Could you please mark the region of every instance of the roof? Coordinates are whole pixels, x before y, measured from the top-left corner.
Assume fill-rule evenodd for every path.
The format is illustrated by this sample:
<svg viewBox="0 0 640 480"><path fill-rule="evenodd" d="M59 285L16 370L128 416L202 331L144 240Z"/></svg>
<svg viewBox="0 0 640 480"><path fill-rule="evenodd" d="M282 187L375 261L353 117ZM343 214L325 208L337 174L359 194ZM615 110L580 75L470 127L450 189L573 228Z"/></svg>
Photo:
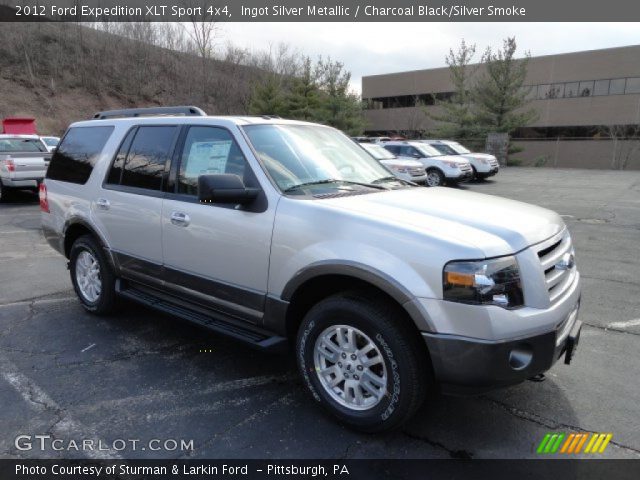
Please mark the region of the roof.
<svg viewBox="0 0 640 480"><path fill-rule="evenodd" d="M143 116L135 117L87 120L73 123L71 127L84 127L102 125L139 125L143 124L152 125L160 125L169 123L174 124L208 124L214 122L219 125L230 126L236 126L257 125L261 124L268 125L319 125L310 122L258 116L179 116L165 115L167 116L151 116L147 117Z"/></svg>

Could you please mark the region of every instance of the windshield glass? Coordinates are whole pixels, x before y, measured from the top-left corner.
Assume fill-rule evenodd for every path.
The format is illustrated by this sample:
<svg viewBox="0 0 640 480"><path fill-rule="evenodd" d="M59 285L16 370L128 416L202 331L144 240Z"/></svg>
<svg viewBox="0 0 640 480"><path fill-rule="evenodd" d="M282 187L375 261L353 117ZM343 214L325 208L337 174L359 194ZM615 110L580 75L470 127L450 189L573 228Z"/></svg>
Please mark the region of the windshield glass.
<svg viewBox="0 0 640 480"><path fill-rule="evenodd" d="M451 142L453 143L449 144L451 148L457 152L459 154L468 154L472 152L460 144Z"/></svg>
<svg viewBox="0 0 640 480"><path fill-rule="evenodd" d="M438 150L441 154L446 155L459 155L459 153L450 146L445 144L428 144L432 147Z"/></svg>
<svg viewBox="0 0 640 480"><path fill-rule="evenodd" d="M422 144L420 145L414 145L417 150L423 155L426 157L439 156L444 155L432 146L427 144Z"/></svg>
<svg viewBox="0 0 640 480"><path fill-rule="evenodd" d="M373 184L389 177L389 171L346 136L333 128L314 125L252 125L243 127L260 159L279 188L283 191L292 189L299 185L304 184L310 187L331 188L364 188L368 186L359 184ZM352 183L339 183L342 181Z"/></svg>
<svg viewBox="0 0 640 480"><path fill-rule="evenodd" d="M359 144L377 160L384 160L395 159L395 155L394 155L386 149L380 145L367 143Z"/></svg>
<svg viewBox="0 0 640 480"><path fill-rule="evenodd" d="M19 138L0 138L0 152L46 152L47 150L41 141L37 139Z"/></svg>

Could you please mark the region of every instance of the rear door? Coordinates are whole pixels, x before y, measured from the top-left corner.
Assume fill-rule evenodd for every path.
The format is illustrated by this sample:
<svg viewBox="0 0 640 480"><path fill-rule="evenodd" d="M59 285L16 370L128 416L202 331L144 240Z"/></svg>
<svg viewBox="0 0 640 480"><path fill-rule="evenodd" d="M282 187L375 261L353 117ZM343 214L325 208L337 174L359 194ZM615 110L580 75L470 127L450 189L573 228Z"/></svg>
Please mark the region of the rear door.
<svg viewBox="0 0 640 480"><path fill-rule="evenodd" d="M176 164L171 173L170 191L164 201L162 215L162 242L166 287L171 288L206 306L254 323L259 323L262 316L267 287L270 245L276 205L268 205L263 192L254 203L246 207L216 204L200 204L197 198L198 176L204 174L230 173L240 176L248 187L260 187L240 147L228 129L211 126L190 126L184 133Z"/></svg>
<svg viewBox="0 0 640 480"><path fill-rule="evenodd" d="M101 227L120 265L122 275L146 283L161 284L162 265L162 251L161 220L163 197L163 183L167 181L169 162L176 144L179 128L174 125L144 125L131 128L125 137L111 165L103 184L103 188L98 191L92 202L92 212L97 222Z"/></svg>

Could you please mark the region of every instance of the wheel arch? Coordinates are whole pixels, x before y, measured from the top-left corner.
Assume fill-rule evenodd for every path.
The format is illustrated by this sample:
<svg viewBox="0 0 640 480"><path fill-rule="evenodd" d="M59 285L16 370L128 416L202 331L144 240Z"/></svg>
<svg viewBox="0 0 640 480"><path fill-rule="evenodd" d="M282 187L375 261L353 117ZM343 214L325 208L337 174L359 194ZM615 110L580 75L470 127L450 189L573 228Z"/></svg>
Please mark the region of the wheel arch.
<svg viewBox="0 0 640 480"><path fill-rule="evenodd" d="M299 271L285 286L281 295L281 300L287 303L286 312L281 320L284 324L278 329L284 334L293 339L304 316L309 309L318 302L331 295L350 290L368 290L378 297L382 296L397 305L405 314L405 318L417 335L422 331L432 331L431 322L419 303L406 287L387 274L369 266L347 261L339 263L328 261L313 264Z"/></svg>
<svg viewBox="0 0 640 480"><path fill-rule="evenodd" d="M114 269L118 266L117 265L104 239L95 228L82 218L75 217L67 220L63 230L63 248L64 254L67 259L70 258L70 253L74 242L80 237L87 234L92 235L99 243L102 247L109 261Z"/></svg>

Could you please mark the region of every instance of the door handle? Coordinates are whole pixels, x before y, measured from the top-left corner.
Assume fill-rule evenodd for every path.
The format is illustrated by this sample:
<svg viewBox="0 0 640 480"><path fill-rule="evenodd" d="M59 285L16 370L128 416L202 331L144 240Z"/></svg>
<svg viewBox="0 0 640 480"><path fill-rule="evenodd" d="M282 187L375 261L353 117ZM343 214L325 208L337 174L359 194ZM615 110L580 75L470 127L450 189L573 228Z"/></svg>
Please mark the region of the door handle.
<svg viewBox="0 0 640 480"><path fill-rule="evenodd" d="M104 210L108 210L110 207L110 203L107 199L103 198L100 198L96 200L96 206L101 209Z"/></svg>
<svg viewBox="0 0 640 480"><path fill-rule="evenodd" d="M178 226L182 226L184 227L188 226L190 222L190 218L188 214L181 212L175 211L171 213L170 218L171 223Z"/></svg>

